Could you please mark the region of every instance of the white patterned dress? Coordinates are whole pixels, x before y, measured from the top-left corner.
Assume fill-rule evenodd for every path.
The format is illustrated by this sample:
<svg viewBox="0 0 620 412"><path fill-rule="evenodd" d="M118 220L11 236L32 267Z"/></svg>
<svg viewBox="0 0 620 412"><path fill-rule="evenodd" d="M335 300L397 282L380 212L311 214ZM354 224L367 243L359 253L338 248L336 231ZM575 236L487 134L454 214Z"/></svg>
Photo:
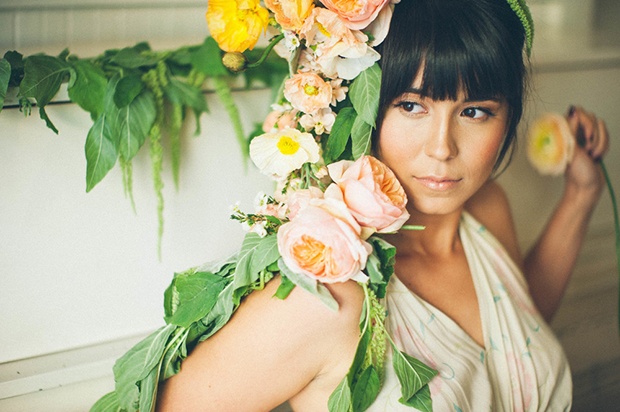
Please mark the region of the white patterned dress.
<svg viewBox="0 0 620 412"><path fill-rule="evenodd" d="M528 292L526 282L521 272L495 237L470 215L464 211L460 222L459 233L473 279L480 309L485 347L480 346L451 319L442 312L407 289L395 275L390 282L384 302L388 312L387 323L390 333L399 349L419 359L440 372L429 384L434 412L474 412L569 411L572 403L572 380L566 357L556 337L536 309ZM391 364L391 352L389 352L385 372L385 381L377 399L368 410L372 412L413 411L418 410L399 403L400 385Z"/></svg>

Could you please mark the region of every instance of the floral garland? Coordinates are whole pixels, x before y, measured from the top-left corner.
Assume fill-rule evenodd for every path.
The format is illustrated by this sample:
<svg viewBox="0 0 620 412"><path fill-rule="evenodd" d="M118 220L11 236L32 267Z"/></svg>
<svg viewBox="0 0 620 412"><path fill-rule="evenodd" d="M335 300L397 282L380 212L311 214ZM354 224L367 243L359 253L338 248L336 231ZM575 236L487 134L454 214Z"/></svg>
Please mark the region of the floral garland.
<svg viewBox="0 0 620 412"><path fill-rule="evenodd" d="M428 383L438 372L399 350L385 328L386 309L380 303L392 274L396 249L379 236L402 229L419 230L419 226L403 226L408 219L406 194L391 170L370 154L371 140L378 109L381 70L377 63L381 55L373 48L385 40L396 0L361 0L352 7L347 1L327 0L264 0L265 8L256 0L210 0L206 16L212 36L225 53L222 62L232 73L258 66L272 49L288 61L289 74L263 126L263 133L253 138L249 148L250 157L258 168L277 182L275 194L271 196L259 193L255 201L256 213L247 214L235 206L231 217L241 222L248 231L239 251L229 258L175 275L165 294L165 326L143 340L117 361L114 368L117 389L98 401L90 411L154 411L158 383L179 372L182 361L198 343L207 339L224 326L247 295L262 288L277 275L281 280L275 296L283 300L297 286L315 295L331 309L338 310L338 304L323 284L356 280L364 290L365 298L360 325L360 338L354 359L349 371L328 399L329 412L364 411L373 403L380 391L388 341L393 351L392 364L401 385L401 404L432 412L432 405ZM260 35L268 30L274 35L262 58L251 64L243 52L254 47ZM532 22L523 12L523 1L508 0L512 7L521 10L520 19Z"/></svg>

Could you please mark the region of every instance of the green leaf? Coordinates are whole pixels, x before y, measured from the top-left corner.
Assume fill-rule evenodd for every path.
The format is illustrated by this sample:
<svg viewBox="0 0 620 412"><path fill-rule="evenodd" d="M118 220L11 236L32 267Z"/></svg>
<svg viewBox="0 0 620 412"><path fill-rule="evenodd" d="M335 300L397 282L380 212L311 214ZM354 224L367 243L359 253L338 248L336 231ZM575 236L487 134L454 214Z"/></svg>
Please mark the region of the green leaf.
<svg viewBox="0 0 620 412"><path fill-rule="evenodd" d="M371 333L370 327L368 327L360 338L353 361L348 372L347 376L350 386L352 387L355 385L357 376L361 370L371 338L372 334ZM367 303L365 300L364 304L365 313L364 311L365 316L362 323L363 324L369 316L369 308L367 308Z"/></svg>
<svg viewBox="0 0 620 412"><path fill-rule="evenodd" d="M382 238L375 236L373 236L367 240L373 247L373 253L369 259L366 269L368 274L371 278L371 282L370 286L378 299L382 299L385 295L385 290L390 278L394 272L394 268L396 248ZM376 260L378 258L380 265Z"/></svg>
<svg viewBox="0 0 620 412"><path fill-rule="evenodd" d="M230 74L223 64L222 61L221 51L215 40L211 37L207 37L202 45L196 50L192 54L190 59L192 67L208 76L214 77L231 75Z"/></svg>
<svg viewBox="0 0 620 412"><path fill-rule="evenodd" d="M252 260L255 251L263 239L255 233L249 231L245 237L239 253L233 284L233 302L238 305L248 286L257 280L259 276L258 271L252 271Z"/></svg>
<svg viewBox="0 0 620 412"><path fill-rule="evenodd" d="M58 132L45 111L45 107L57 93L64 78L72 70L66 61L51 56L43 55L33 55L24 60L24 77L21 81L19 95L21 97L30 97L35 99L39 108L40 117L46 121L47 126L56 133Z"/></svg>
<svg viewBox="0 0 620 412"><path fill-rule="evenodd" d="M349 139L354 122L357 115L354 109L350 107L346 107L341 109L337 116L328 138L325 150L324 159L325 157L325 163L328 164L337 159L343 152Z"/></svg>
<svg viewBox="0 0 620 412"><path fill-rule="evenodd" d="M366 266L366 271L369 276L372 283L381 283L379 284L385 283L384 280L383 275L381 271L382 267L380 260L374 252L368 258Z"/></svg>
<svg viewBox="0 0 620 412"><path fill-rule="evenodd" d="M182 352L181 348L186 344L188 334L186 330L186 332L178 335L174 343L165 353L162 361L162 365L159 372L164 374L160 376L160 380L164 380L176 374L180 371L181 359L185 357Z"/></svg>
<svg viewBox="0 0 620 412"><path fill-rule="evenodd" d="M175 291L178 295L178 303L176 309L171 316L166 316L165 321L170 324L173 324L188 328L194 322L204 317L212 309L216 302L220 293L226 286L228 282L227 279L215 274L208 272L199 272L185 276L177 276L173 279Z"/></svg>
<svg viewBox="0 0 620 412"><path fill-rule="evenodd" d="M1 112L4 104L11 74L11 66L9 62L4 59L0 59L0 112Z"/></svg>
<svg viewBox="0 0 620 412"><path fill-rule="evenodd" d="M152 92L145 91L133 100L129 105L119 109L116 119L115 129L117 132L118 145L119 153L128 161L132 159L138 152L144 143L155 120L157 112L155 101Z"/></svg>
<svg viewBox="0 0 620 412"><path fill-rule="evenodd" d="M120 358L116 362L113 369L116 383L116 390L121 408L129 411L136 409L135 405L141 395L136 383L147 377L151 372L160 362L163 356L166 345L170 336L177 327L173 325L168 325L157 330L137 344Z"/></svg>
<svg viewBox="0 0 620 412"><path fill-rule="evenodd" d="M124 68L133 69L145 66L150 67L155 66L162 57L151 55L146 55L141 52L146 51L141 47L135 47L128 47L121 50L111 59L111 62L116 64Z"/></svg>
<svg viewBox="0 0 620 412"><path fill-rule="evenodd" d="M201 321L207 328L205 332L200 336L199 341L205 340L222 328L229 320L237 306L233 302L233 285L232 281L220 294L216 303L206 317Z"/></svg>
<svg viewBox="0 0 620 412"><path fill-rule="evenodd" d="M95 121L103 111L103 101L105 94L107 84L107 80L103 71L99 68L86 60L76 60L71 63L76 75L75 81L68 89L69 98L83 109L87 111L91 114L91 118Z"/></svg>
<svg viewBox="0 0 620 412"><path fill-rule="evenodd" d="M278 298L282 300L286 299L295 287L295 284L283 274L280 274L281 283L273 296Z"/></svg>
<svg viewBox="0 0 620 412"><path fill-rule="evenodd" d="M159 365L155 366L146 377L140 381L140 385L139 412L151 412L154 410L155 402L157 394L157 387L159 375Z"/></svg>
<svg viewBox="0 0 620 412"><path fill-rule="evenodd" d="M347 381L347 378L345 377L330 396L328 402L328 408L329 412L349 412L352 406L351 401L351 391Z"/></svg>
<svg viewBox="0 0 620 412"><path fill-rule="evenodd" d="M353 412L363 412L372 404L378 395L381 385L380 378L375 368L372 365L366 368L357 381L353 390L352 400Z"/></svg>
<svg viewBox="0 0 620 412"><path fill-rule="evenodd" d="M96 186L114 166L118 157L118 154L111 128L111 123L107 114L102 113L89 131L87 137L85 145L85 152L87 163L86 184L86 191L88 192Z"/></svg>
<svg viewBox="0 0 620 412"><path fill-rule="evenodd" d="M278 261L278 265L282 273L291 281L296 285L316 296L332 310L337 311L339 307L338 302L333 297L327 288L317 281L302 274L298 274L289 269L281 257Z"/></svg>
<svg viewBox="0 0 620 412"><path fill-rule="evenodd" d="M273 234L262 238L253 255L251 265L251 272L259 272L278 260L280 257L277 241L277 235Z"/></svg>
<svg viewBox="0 0 620 412"><path fill-rule="evenodd" d="M401 391L403 399L408 400L425 385L437 374L437 371L429 367L422 362L401 351L399 351L393 343L391 343L393 351L393 366L401 386Z"/></svg>
<svg viewBox="0 0 620 412"><path fill-rule="evenodd" d="M165 90L165 93L169 100L174 104L191 107L196 112L197 116L205 112L209 112L206 100L201 90L197 87L195 87L185 82L179 80L175 78L171 78L168 86Z"/></svg>
<svg viewBox="0 0 620 412"><path fill-rule="evenodd" d="M120 407L118 397L114 391L107 394L102 397L90 408L89 412L120 412Z"/></svg>
<svg viewBox="0 0 620 412"><path fill-rule="evenodd" d="M355 120L351 131L352 151L353 158L357 160L359 157L370 154L371 142L373 127L360 117L359 115Z"/></svg>
<svg viewBox="0 0 620 412"><path fill-rule="evenodd" d="M15 51L7 51L4 56L4 59L10 63L11 69L11 76L9 82L9 87L19 87L24 75L24 70L23 55Z"/></svg>
<svg viewBox="0 0 620 412"><path fill-rule="evenodd" d="M131 74L121 78L116 86L114 94L114 102L119 109L128 106L145 88L145 84L139 75L135 74Z"/></svg>
<svg viewBox="0 0 620 412"><path fill-rule="evenodd" d="M430 389L428 385L424 385L411 399L405 401L402 397L399 400L399 402L407 406L413 407L417 409L422 412L432 412L432 401L430 393Z"/></svg>
<svg viewBox="0 0 620 412"><path fill-rule="evenodd" d="M354 108L360 117L367 123L373 127L377 127L375 122L378 110L381 78L381 70L376 62L374 65L365 70L354 80L349 89L349 96Z"/></svg>

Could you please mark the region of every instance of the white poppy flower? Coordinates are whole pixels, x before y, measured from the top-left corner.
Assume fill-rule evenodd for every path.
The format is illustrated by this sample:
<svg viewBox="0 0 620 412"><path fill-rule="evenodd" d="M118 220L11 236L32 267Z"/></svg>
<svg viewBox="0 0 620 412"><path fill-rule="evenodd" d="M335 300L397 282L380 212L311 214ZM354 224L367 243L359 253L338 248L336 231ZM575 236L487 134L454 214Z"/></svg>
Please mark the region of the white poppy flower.
<svg viewBox="0 0 620 412"><path fill-rule="evenodd" d="M303 133L298 130L290 128L286 128L275 133L266 133L256 137L251 141L250 148L250 157L257 167L264 173L281 177L287 176L290 172L299 168L306 162L316 163L319 159L319 147L312 135L308 133Z"/></svg>

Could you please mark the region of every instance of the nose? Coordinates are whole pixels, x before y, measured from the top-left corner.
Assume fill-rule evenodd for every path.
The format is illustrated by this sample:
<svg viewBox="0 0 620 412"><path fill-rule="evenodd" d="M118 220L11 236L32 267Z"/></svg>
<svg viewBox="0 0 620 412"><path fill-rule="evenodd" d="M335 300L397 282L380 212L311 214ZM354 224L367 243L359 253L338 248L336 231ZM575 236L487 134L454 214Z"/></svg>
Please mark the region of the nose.
<svg viewBox="0 0 620 412"><path fill-rule="evenodd" d="M437 116L433 126L433 130L425 144L424 150L426 155L434 159L441 161L447 161L457 156L458 152L458 147L456 139L456 126L453 124L450 116Z"/></svg>

